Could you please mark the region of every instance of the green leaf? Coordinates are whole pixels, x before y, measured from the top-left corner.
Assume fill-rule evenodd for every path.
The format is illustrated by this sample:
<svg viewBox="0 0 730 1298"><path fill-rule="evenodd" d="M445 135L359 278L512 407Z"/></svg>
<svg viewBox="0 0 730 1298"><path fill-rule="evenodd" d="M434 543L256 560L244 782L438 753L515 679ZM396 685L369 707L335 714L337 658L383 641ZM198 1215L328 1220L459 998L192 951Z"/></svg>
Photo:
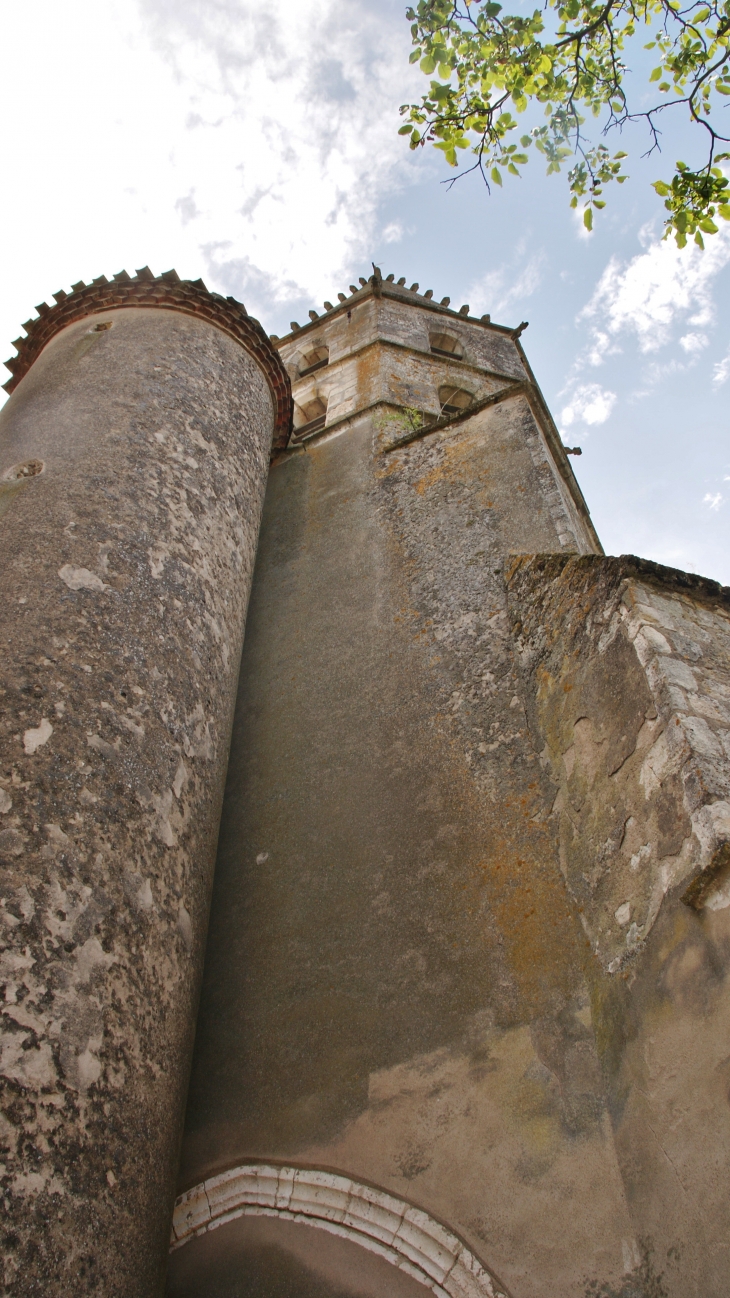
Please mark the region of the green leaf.
<svg viewBox="0 0 730 1298"><path fill-rule="evenodd" d="M420 49L414 49L411 53L408 62L412 64L420 60L421 53Z"/></svg>
<svg viewBox="0 0 730 1298"><path fill-rule="evenodd" d="M700 222L700 229L707 233L713 234L718 232L718 227L711 218L707 217Z"/></svg>
<svg viewBox="0 0 730 1298"><path fill-rule="evenodd" d="M398 134L400 135L411 134L412 128L410 124L405 124L399 128Z"/></svg>
<svg viewBox="0 0 730 1298"><path fill-rule="evenodd" d="M730 221L730 204L721 204L717 210L722 219Z"/></svg>
<svg viewBox="0 0 730 1298"><path fill-rule="evenodd" d="M421 71L428 75L434 71L436 64L435 58L431 55L428 55L421 59L420 66Z"/></svg>
<svg viewBox="0 0 730 1298"><path fill-rule="evenodd" d="M704 250L704 242L700 233L699 230L695 232L694 239L695 244Z"/></svg>
<svg viewBox="0 0 730 1298"><path fill-rule="evenodd" d="M730 86L726 83L721 83L719 81L715 83L715 87L718 92L724 95L730 95Z"/></svg>
<svg viewBox="0 0 730 1298"><path fill-rule="evenodd" d="M493 182L500 186L503 184L500 172L499 171L496 166L492 168L490 175Z"/></svg>
<svg viewBox="0 0 730 1298"><path fill-rule="evenodd" d="M591 232L593 225L592 209L590 207L586 207L584 211L583 220L584 225L587 230Z"/></svg>
<svg viewBox="0 0 730 1298"><path fill-rule="evenodd" d="M652 182L652 186L660 197L664 197L670 193L670 186L662 181Z"/></svg>
<svg viewBox="0 0 730 1298"><path fill-rule="evenodd" d="M652 71L649 78L650 82L658 81L662 75L663 69L660 65ZM421 64L421 65L423 69L423 64Z"/></svg>

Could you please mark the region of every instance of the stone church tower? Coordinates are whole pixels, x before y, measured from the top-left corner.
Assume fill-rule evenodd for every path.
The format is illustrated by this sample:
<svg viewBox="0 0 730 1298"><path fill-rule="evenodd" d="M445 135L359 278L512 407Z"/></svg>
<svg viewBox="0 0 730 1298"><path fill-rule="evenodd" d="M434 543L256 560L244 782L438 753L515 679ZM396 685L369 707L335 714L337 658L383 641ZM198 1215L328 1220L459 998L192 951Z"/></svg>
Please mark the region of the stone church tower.
<svg viewBox="0 0 730 1298"><path fill-rule="evenodd" d="M25 325L0 419L0 955L4 1294L112 1298L582 1298L726 1298L730 1276L730 592L715 583L629 557L607 559L515 331L376 273L283 339L269 338L241 305L194 283L143 271L75 286Z"/></svg>

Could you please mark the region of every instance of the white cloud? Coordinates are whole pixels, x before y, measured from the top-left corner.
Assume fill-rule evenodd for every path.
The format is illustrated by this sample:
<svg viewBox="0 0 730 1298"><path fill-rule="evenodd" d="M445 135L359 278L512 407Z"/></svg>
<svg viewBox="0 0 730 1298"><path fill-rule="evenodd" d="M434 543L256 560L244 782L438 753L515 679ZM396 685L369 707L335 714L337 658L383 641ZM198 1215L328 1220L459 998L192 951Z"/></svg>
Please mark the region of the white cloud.
<svg viewBox="0 0 730 1298"><path fill-rule="evenodd" d="M611 341L608 334L595 327L591 332L591 340L582 358L584 362L593 367L603 364L607 356L611 354L620 353L621 349L616 343Z"/></svg>
<svg viewBox="0 0 730 1298"><path fill-rule="evenodd" d="M656 351L670 341L672 324L685 315L690 325L701 327L710 324L713 318L712 280L730 259L730 233L724 225L719 234L708 239L704 251L692 244L680 250L673 241L656 241L626 264L615 257L611 258L590 301L578 318L597 322L595 328L613 338L625 333L634 333L643 352ZM688 332L681 342L687 352L697 351L707 343L702 333Z"/></svg>
<svg viewBox="0 0 730 1298"><path fill-rule="evenodd" d="M730 376L730 347L725 355L714 367L713 384L717 386L722 386Z"/></svg>
<svg viewBox="0 0 730 1298"><path fill-rule="evenodd" d="M290 299L295 277L301 295L330 294L353 261L368 259L380 200L407 178L414 166L404 140L397 135L399 104L421 75L408 67L409 36L406 24L374 9L366 0L353 0L344 8L335 0L283 0L265 10L247 0L202 5L196 0L142 0L141 8L156 52L170 67L187 103L189 128L175 146L183 172L194 178L198 243L203 248L216 244L212 270L229 292L256 292L255 282L242 277L244 264L267 277L270 294ZM403 231L395 221L382 233L386 241L397 241Z"/></svg>
<svg viewBox="0 0 730 1298"><path fill-rule="evenodd" d="M387 243L395 243L400 241L403 236L403 228L400 222L395 221L388 224L382 231L382 239Z"/></svg>
<svg viewBox="0 0 730 1298"><path fill-rule="evenodd" d="M679 338L679 343L685 352L689 354L697 353L708 346L709 340L706 334L693 332L690 332Z"/></svg>
<svg viewBox="0 0 730 1298"><path fill-rule="evenodd" d="M512 265L495 271L491 271L472 283L467 292L467 297L473 316L488 312L494 317L504 313L533 294L539 287L542 279L546 258L542 251L532 256L524 266L515 268L514 262L522 260L523 248L518 246Z"/></svg>
<svg viewBox="0 0 730 1298"><path fill-rule="evenodd" d="M310 0L306 7L293 0L262 8L249 0L106 0L78 0L65 10L52 0L38 0L34 6L6 6L0 61L0 106L7 128L4 139L5 194L0 217L0 246L13 252L3 259L0 334L13 339L35 303L75 281L149 264L157 273L174 265L182 276L202 276L211 287L243 298L254 314L289 316L288 302L309 306L339 290L373 255L382 200L436 164L416 159L398 133L398 105L421 90L422 73L408 64L410 33L401 15L368 0ZM83 75L58 76L58 68L83 68ZM23 131L11 129L23 102ZM52 112L46 90L54 86ZM396 238L396 220L385 237ZM30 84L42 89L29 97Z"/></svg>
<svg viewBox="0 0 730 1298"><path fill-rule="evenodd" d="M561 413L561 421L567 427L576 422L582 422L591 426L603 424L609 417L616 400L616 394L593 383L580 385L573 390L567 403Z"/></svg>
<svg viewBox="0 0 730 1298"><path fill-rule="evenodd" d="M714 494L710 493L704 494L703 503L708 505L711 510L717 511L722 503L724 499L720 492Z"/></svg>

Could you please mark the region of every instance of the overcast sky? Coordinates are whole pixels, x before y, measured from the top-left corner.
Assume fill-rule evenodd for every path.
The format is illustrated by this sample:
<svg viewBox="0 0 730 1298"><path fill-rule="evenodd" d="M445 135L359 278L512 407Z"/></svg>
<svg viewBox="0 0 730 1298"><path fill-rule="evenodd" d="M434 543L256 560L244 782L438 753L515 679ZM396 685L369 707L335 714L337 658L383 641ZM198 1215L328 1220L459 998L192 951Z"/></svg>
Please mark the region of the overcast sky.
<svg viewBox="0 0 730 1298"><path fill-rule="evenodd" d="M490 198L474 177L447 190L436 153L411 154L398 132L400 103L419 94L423 78L408 62L410 39L403 0L280 0L276 7L237 0L40 0L29 6L0 0L3 23L0 81L4 123L4 195L0 211L0 345L8 349L35 305L74 281L148 265L157 273L170 268L243 300L269 331L279 333L376 264L408 279L508 325L531 321L522 341L566 442L584 450L573 462L607 553L633 552L730 583L730 227L709 240L705 253L661 242L661 208L647 182L667 174L676 156L694 161L690 136L666 137L666 159L630 160L631 181L615 194L589 237L569 210L564 178L546 178L538 162Z"/></svg>

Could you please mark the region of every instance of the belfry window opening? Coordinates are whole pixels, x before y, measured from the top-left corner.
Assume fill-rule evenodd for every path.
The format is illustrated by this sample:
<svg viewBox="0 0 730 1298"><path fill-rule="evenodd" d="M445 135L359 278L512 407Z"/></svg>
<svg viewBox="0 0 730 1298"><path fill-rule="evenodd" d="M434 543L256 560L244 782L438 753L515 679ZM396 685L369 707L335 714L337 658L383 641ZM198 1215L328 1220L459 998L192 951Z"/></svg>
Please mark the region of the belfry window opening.
<svg viewBox="0 0 730 1298"><path fill-rule="evenodd" d="M442 415L448 415L461 414L473 404L474 400L473 394L464 389L450 385L440 387L438 395Z"/></svg>
<svg viewBox="0 0 730 1298"><path fill-rule="evenodd" d="M327 346L323 344L316 344L313 348L302 356L299 369L299 378L304 377L327 365L329 358L329 350Z"/></svg>
<svg viewBox="0 0 730 1298"><path fill-rule="evenodd" d="M463 347L457 338L450 334L441 332L430 335L430 350L434 354L458 360L463 359L464 355Z"/></svg>
<svg viewBox="0 0 730 1298"><path fill-rule="evenodd" d="M313 393L304 402L295 402L294 409L294 427L291 440L299 440L325 427L327 408L327 399L319 393Z"/></svg>

